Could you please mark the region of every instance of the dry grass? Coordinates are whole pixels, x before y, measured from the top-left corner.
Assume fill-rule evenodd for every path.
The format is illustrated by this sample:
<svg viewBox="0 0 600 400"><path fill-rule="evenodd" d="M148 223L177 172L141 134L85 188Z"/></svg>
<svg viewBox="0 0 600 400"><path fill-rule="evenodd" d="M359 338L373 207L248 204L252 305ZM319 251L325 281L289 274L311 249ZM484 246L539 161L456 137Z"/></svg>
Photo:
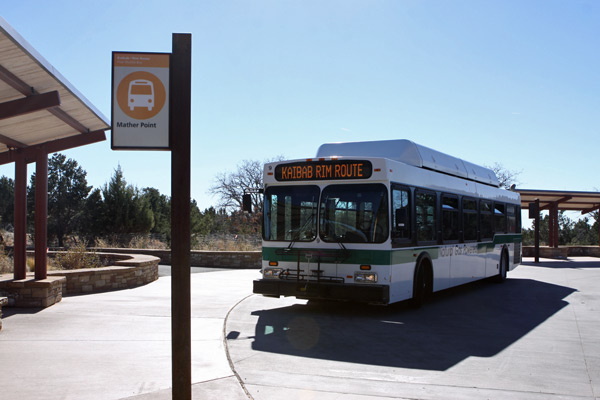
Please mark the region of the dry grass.
<svg viewBox="0 0 600 400"><path fill-rule="evenodd" d="M104 264L99 256L93 251L88 251L83 244L79 244L66 250L67 251L56 253L53 261L57 269L67 270L89 268L96 268L104 266Z"/></svg>
<svg viewBox="0 0 600 400"><path fill-rule="evenodd" d="M0 274L13 273L14 269L14 262L13 258L5 254L4 247L5 246L0 246Z"/></svg>
<svg viewBox="0 0 600 400"><path fill-rule="evenodd" d="M207 236L197 236L192 239L192 249L195 250L222 251L255 251L261 249L261 239L254 236L234 235L209 235Z"/></svg>

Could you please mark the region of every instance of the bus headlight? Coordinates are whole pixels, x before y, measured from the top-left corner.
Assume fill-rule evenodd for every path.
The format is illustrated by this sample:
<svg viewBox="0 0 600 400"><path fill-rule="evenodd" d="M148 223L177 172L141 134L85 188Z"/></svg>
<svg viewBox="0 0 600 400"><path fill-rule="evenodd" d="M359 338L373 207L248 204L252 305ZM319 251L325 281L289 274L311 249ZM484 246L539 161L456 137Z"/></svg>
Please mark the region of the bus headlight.
<svg viewBox="0 0 600 400"><path fill-rule="evenodd" d="M371 272L356 272L354 276L354 281L358 283L376 283L378 280L377 273Z"/></svg>
<svg viewBox="0 0 600 400"><path fill-rule="evenodd" d="M283 270L280 268L269 268L264 270L263 275L266 278L277 278L281 274Z"/></svg>

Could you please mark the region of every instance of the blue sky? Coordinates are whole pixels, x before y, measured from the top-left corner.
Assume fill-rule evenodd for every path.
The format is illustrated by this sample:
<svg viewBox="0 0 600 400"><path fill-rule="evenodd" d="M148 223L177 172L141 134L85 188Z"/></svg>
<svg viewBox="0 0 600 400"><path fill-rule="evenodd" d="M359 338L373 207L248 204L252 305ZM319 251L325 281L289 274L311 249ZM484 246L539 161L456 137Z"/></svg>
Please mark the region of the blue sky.
<svg viewBox="0 0 600 400"><path fill-rule="evenodd" d="M217 172L233 171L243 159L264 161L280 155L290 159L313 157L319 145L326 142L405 138L478 164L500 163L510 170L520 171L521 188L568 190L600 190L597 172L600 122L600 2L592 0L505 0L495 1L357 0L281 1L269 0L139 1L23 0L4 3L1 16L106 116L111 117L111 51L171 52L172 32L192 33L193 52L192 79L192 194L202 210L218 201L207 192ZM120 164L128 182L140 188L154 187L170 195L170 153L162 152L110 151L110 141L64 152L87 171L89 184L101 188ZM0 168L0 174L13 176L13 166Z"/></svg>

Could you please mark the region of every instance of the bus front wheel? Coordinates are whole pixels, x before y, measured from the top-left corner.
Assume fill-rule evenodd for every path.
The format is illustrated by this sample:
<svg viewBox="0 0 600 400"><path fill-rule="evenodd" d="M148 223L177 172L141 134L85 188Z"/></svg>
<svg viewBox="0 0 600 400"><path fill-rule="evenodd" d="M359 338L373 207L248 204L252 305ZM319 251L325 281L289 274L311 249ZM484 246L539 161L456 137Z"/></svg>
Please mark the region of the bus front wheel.
<svg viewBox="0 0 600 400"><path fill-rule="evenodd" d="M413 308L420 308L425 302L427 298L431 291L431 280L429 275L430 271L428 267L426 262L421 261L417 266L414 279L413 296L411 300L411 304Z"/></svg>

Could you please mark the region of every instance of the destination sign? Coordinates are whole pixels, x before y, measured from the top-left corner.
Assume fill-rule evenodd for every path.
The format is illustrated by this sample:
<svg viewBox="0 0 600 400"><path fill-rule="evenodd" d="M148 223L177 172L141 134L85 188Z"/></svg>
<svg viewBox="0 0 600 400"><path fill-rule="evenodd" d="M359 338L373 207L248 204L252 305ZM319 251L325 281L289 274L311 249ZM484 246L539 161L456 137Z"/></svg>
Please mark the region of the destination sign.
<svg viewBox="0 0 600 400"><path fill-rule="evenodd" d="M275 180L280 181L323 180L360 179L367 179L371 177L372 173L372 165L370 161L363 160L359 161L355 160L332 160L330 161L312 161L281 164L277 165L275 169Z"/></svg>

